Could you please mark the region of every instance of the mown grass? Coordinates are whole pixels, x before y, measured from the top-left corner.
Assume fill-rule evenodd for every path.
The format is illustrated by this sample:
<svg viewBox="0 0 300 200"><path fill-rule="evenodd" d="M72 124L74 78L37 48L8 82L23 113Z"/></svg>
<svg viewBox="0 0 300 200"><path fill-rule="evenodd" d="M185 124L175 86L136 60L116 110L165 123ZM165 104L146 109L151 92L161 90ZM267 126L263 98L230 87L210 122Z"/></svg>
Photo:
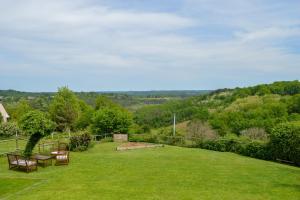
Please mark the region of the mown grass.
<svg viewBox="0 0 300 200"><path fill-rule="evenodd" d="M35 179L25 178L21 178L15 177L17 178L10 177L6 178L2 177L0 179L0 198L9 197L9 196L13 196L19 192L27 188L28 187L32 186L40 181L41 180Z"/></svg>
<svg viewBox="0 0 300 200"><path fill-rule="evenodd" d="M7 160L0 157L0 198L29 200L36 199L84 199L160 199L165 200L172 199L239 199L253 199L257 200L278 199L298 200L300 196L300 168L241 156L235 154L169 146L153 149L144 149L119 152L115 151L116 143L101 143L86 152L71 153L71 162L69 166L55 166L44 168L39 168L38 172L26 173L7 170Z"/></svg>
<svg viewBox="0 0 300 200"><path fill-rule="evenodd" d="M12 152L16 150L16 143L15 139L8 139L4 140L0 140L0 155L7 152ZM27 141L25 140L19 140L18 143L18 145L20 149L24 149L26 145Z"/></svg>

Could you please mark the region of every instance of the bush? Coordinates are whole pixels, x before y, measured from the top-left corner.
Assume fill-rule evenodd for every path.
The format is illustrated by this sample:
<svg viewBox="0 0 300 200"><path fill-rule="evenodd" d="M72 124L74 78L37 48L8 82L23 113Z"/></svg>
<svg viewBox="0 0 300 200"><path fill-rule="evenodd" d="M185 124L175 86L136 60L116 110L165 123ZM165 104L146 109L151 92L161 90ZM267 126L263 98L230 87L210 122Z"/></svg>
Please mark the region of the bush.
<svg viewBox="0 0 300 200"><path fill-rule="evenodd" d="M155 143L159 142L156 135L148 134L129 134L129 141L132 142L144 142Z"/></svg>
<svg viewBox="0 0 300 200"><path fill-rule="evenodd" d="M20 129L19 128L16 123L10 122L8 122L6 123L1 124L0 122L0 138L3 137L3 138L7 138L13 136L15 136L17 132L18 136L19 135L22 133Z"/></svg>
<svg viewBox="0 0 300 200"><path fill-rule="evenodd" d="M92 138L90 134L86 132L80 134L72 136L70 139L69 147L71 151L84 151L88 149L91 143L92 139Z"/></svg>
<svg viewBox="0 0 300 200"><path fill-rule="evenodd" d="M226 147L224 143L220 140L215 141L209 140L205 141L199 141L198 146L199 147L205 149L216 151L224 152L226 151Z"/></svg>
<svg viewBox="0 0 300 200"><path fill-rule="evenodd" d="M211 150L223 152L232 152L251 157L256 158L268 160L272 159L267 143L260 141L253 141L245 139L243 139L233 135L228 135L230 136L223 137L216 140L199 141L198 146L198 147Z"/></svg>
<svg viewBox="0 0 300 200"><path fill-rule="evenodd" d="M268 140L268 136L265 130L266 129L261 128L257 128L256 127L252 128L246 129L240 132L241 135L246 137L252 140L259 140L266 141Z"/></svg>
<svg viewBox="0 0 300 200"><path fill-rule="evenodd" d="M183 146L185 143L184 137L180 136L167 136L163 137L164 141L163 143L165 143L171 145Z"/></svg>
<svg viewBox="0 0 300 200"><path fill-rule="evenodd" d="M200 120L193 120L189 122L187 126L187 136L186 134L187 139L194 140L192 139L198 138L202 140L213 140L217 138L218 136L215 130L211 128L211 127L208 122L204 122Z"/></svg>
<svg viewBox="0 0 300 200"><path fill-rule="evenodd" d="M242 155L251 157L256 158L267 160L271 160L272 158L271 154L270 153L269 148L267 144L268 143L257 141L252 141L243 145L239 152L236 152Z"/></svg>
<svg viewBox="0 0 300 200"><path fill-rule="evenodd" d="M270 148L273 158L274 159L278 159L287 160L293 162L298 165L300 165L300 125L295 123L282 123L273 128L273 129L270 135Z"/></svg>

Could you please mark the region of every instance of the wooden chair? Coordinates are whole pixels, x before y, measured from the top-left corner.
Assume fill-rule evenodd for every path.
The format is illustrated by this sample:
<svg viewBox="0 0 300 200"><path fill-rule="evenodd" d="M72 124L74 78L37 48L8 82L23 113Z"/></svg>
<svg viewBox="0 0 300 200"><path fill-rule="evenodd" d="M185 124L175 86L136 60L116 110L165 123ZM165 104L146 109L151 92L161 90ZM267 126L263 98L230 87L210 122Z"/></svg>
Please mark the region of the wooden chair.
<svg viewBox="0 0 300 200"><path fill-rule="evenodd" d="M11 153L7 154L9 169L22 169L26 171L27 173L33 171L37 171L37 160L33 158L26 158L23 156L17 154Z"/></svg>
<svg viewBox="0 0 300 200"><path fill-rule="evenodd" d="M69 151L60 151L55 157L56 161L55 165L67 165L69 164L70 156Z"/></svg>
<svg viewBox="0 0 300 200"><path fill-rule="evenodd" d="M68 144L67 143L63 143L59 142L58 145L58 151L68 151Z"/></svg>

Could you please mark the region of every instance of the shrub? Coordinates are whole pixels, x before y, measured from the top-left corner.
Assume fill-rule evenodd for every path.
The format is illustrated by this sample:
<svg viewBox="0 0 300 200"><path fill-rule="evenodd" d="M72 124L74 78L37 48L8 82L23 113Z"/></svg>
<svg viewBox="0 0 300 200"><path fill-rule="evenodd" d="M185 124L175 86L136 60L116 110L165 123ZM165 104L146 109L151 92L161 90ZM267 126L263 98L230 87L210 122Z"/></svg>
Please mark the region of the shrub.
<svg viewBox="0 0 300 200"><path fill-rule="evenodd" d="M0 137L6 138L16 135L16 132L19 136L22 133L20 129L19 128L16 123L10 122L8 122L6 123L1 124L0 122Z"/></svg>
<svg viewBox="0 0 300 200"><path fill-rule="evenodd" d="M292 113L292 114L288 116L288 120L291 121L300 121L300 114L296 113Z"/></svg>
<svg viewBox="0 0 300 200"><path fill-rule="evenodd" d="M157 137L156 135L148 134L129 134L129 141L132 142L144 142L155 143L159 142Z"/></svg>
<svg viewBox="0 0 300 200"><path fill-rule="evenodd" d="M239 152L236 152L242 155L248 156L250 157L262 159L267 160L271 160L272 158L271 154L270 153L269 148L267 144L267 143L259 141L252 141L244 144L243 145Z"/></svg>
<svg viewBox="0 0 300 200"><path fill-rule="evenodd" d="M193 120L189 122L187 126L187 136L186 134L187 139L191 139L192 140L196 138L198 138L202 140L212 140L217 138L218 136L215 130L213 130L209 124L209 123L201 121L202 120Z"/></svg>
<svg viewBox="0 0 300 200"><path fill-rule="evenodd" d="M252 140L259 140L266 141L268 140L268 136L265 130L266 129L260 128L255 127L253 128L246 129L240 132L241 135L246 137Z"/></svg>
<svg viewBox="0 0 300 200"><path fill-rule="evenodd" d="M164 143L168 144L173 145L181 146L185 144L185 142L184 137L180 136L168 136L164 137Z"/></svg>
<svg viewBox="0 0 300 200"><path fill-rule="evenodd" d="M85 132L77 135L73 135L70 139L69 147L71 151L84 151L88 149L91 143L92 139L91 135L89 133Z"/></svg>
<svg viewBox="0 0 300 200"><path fill-rule="evenodd" d="M215 141L209 140L205 141L199 141L198 145L200 148L216 151L225 152L226 150L226 146L223 142L222 140L217 140Z"/></svg>
<svg viewBox="0 0 300 200"><path fill-rule="evenodd" d="M267 143L260 141L253 141L245 139L232 135L228 135L228 136L220 138L216 140L199 141L198 146L198 147L211 150L223 152L232 152L251 157L256 158L268 160L272 159Z"/></svg>
<svg viewBox="0 0 300 200"><path fill-rule="evenodd" d="M282 123L273 128L273 129L270 135L270 149L274 160L275 159L281 159L291 161L297 164L298 165L300 165L300 125L295 123Z"/></svg>

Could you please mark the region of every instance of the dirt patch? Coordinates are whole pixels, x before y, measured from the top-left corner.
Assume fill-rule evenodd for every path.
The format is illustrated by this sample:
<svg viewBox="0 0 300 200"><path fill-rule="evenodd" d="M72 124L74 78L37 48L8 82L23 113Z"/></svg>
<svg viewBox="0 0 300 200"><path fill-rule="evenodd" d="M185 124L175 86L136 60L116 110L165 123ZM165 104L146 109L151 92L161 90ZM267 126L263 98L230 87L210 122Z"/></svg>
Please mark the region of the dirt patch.
<svg viewBox="0 0 300 200"><path fill-rule="evenodd" d="M125 143L117 147L118 152L119 151L126 150L136 149L147 148L162 147L164 146L161 144L154 144L148 143L132 142L127 142L129 143Z"/></svg>

